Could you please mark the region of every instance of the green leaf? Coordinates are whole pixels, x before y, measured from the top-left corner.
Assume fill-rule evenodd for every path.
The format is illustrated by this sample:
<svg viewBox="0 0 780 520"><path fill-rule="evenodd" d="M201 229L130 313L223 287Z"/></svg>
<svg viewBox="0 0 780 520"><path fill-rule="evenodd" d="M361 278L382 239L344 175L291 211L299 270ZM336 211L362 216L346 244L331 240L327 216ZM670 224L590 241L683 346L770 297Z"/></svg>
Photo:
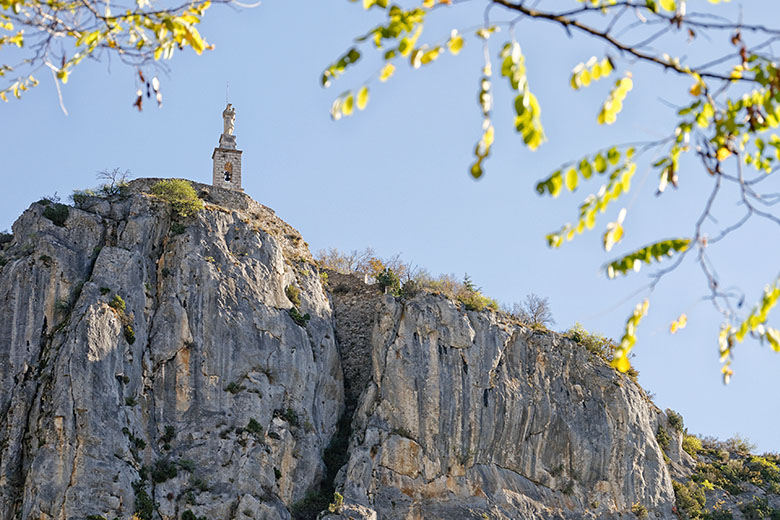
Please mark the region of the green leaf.
<svg viewBox="0 0 780 520"><path fill-rule="evenodd" d="M765 326L769 313L777 304L780 297L780 277L771 285L766 287L761 301L751 311L741 324L733 326L727 322L722 326L719 340L721 359L725 364L722 370L724 377L724 382L727 382L732 373L729 367L730 363L731 351L734 345L743 341L746 336L750 334L764 341L768 341L773 350L780 350L780 333L776 329Z"/></svg>
<svg viewBox="0 0 780 520"><path fill-rule="evenodd" d="M614 69L610 58L603 58L600 62L594 55L586 62L578 64L572 71L570 82L571 86L576 90L589 86L592 82L597 81L608 76Z"/></svg>
<svg viewBox="0 0 780 520"><path fill-rule="evenodd" d="M341 108L343 115L348 116L352 115L354 108L354 97L352 93L349 93L344 100L343 104Z"/></svg>
<svg viewBox="0 0 780 520"><path fill-rule="evenodd" d="M622 240L624 232L622 224L618 222L613 222L608 224L607 229L604 235L603 240L603 246L605 251L608 252L618 243Z"/></svg>
<svg viewBox="0 0 780 520"><path fill-rule="evenodd" d="M619 161L620 159L620 153L617 149L616 147L613 147L608 150L607 155L608 162L615 166Z"/></svg>
<svg viewBox="0 0 780 520"><path fill-rule="evenodd" d="M651 244L626 255L609 263L606 268L607 275L610 279L614 278L618 275L625 275L632 271L638 271L643 263L648 265L654 262L660 262L676 253L681 253L685 251L690 247L691 239L668 239Z"/></svg>
<svg viewBox="0 0 780 520"><path fill-rule="evenodd" d="M559 195L561 188L563 184L563 179L560 171L557 171L550 179L551 184L550 187L550 193L553 197L557 197Z"/></svg>
<svg viewBox="0 0 780 520"><path fill-rule="evenodd" d="M447 43L447 47L451 54L455 55L459 54L462 49L464 45L464 38L460 35L456 29L453 29L451 36Z"/></svg>
<svg viewBox="0 0 780 520"><path fill-rule="evenodd" d="M441 51L441 47L437 46L429 50L424 51L421 57L420 56L420 61L422 65L426 65L437 59Z"/></svg>
<svg viewBox="0 0 780 520"><path fill-rule="evenodd" d="M578 183L578 177L577 172L574 168L570 168L566 173L565 182L567 189L572 192L576 190Z"/></svg>
<svg viewBox="0 0 780 520"><path fill-rule="evenodd" d="M356 103L358 110L362 110L366 107L369 97L369 92L367 86L363 86L359 91L357 97Z"/></svg>
<svg viewBox="0 0 780 520"><path fill-rule="evenodd" d="M605 159L601 153L598 153L594 159L594 165L597 172L601 174L605 172L607 167L607 164Z"/></svg>
<svg viewBox="0 0 780 520"><path fill-rule="evenodd" d="M659 0L660 5L663 9L667 11L672 12L676 11L677 8L675 0Z"/></svg>
<svg viewBox="0 0 780 520"><path fill-rule="evenodd" d="M387 63L382 69L379 77L380 81L385 82L392 76L395 70L395 66L391 63Z"/></svg>
<svg viewBox="0 0 780 520"><path fill-rule="evenodd" d="M476 179L480 179L483 174L484 173L481 166L481 160L479 160L473 164L470 170L470 174Z"/></svg>
<svg viewBox="0 0 780 520"><path fill-rule="evenodd" d="M579 164L579 169L580 173L584 179L590 179L593 172L592 167L589 161L584 157Z"/></svg>
<svg viewBox="0 0 780 520"><path fill-rule="evenodd" d="M646 315L649 308L649 300L645 299L644 301L636 306L632 314L626 322L625 331L618 348L614 350L611 366L623 373L627 372L631 367L629 359L629 354L636 342L636 330L642 319Z"/></svg>

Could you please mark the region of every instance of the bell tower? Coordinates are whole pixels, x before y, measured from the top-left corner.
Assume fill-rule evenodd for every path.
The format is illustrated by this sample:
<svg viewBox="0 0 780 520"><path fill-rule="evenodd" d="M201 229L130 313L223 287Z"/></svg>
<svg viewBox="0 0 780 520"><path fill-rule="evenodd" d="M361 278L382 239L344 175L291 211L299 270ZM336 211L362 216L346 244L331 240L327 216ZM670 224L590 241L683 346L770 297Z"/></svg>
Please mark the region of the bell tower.
<svg viewBox="0 0 780 520"><path fill-rule="evenodd" d="M234 134L235 122L235 109L229 102L222 114L223 118L223 132L220 137L218 147L214 149L212 156L213 162L213 186L230 189L243 191L241 185L241 159L242 151L236 148L236 138Z"/></svg>

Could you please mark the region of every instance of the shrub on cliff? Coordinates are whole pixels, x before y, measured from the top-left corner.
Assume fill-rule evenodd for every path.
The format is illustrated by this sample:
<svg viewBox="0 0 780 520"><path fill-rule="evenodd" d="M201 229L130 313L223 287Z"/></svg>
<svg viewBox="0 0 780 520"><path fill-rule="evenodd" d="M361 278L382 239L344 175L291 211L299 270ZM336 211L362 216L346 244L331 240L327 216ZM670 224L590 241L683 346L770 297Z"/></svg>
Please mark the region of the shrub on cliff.
<svg viewBox="0 0 780 520"><path fill-rule="evenodd" d="M682 445L683 450L687 452L690 455L695 458L697 456L698 452L702 450L702 441L695 436L684 433Z"/></svg>
<svg viewBox="0 0 780 520"><path fill-rule="evenodd" d="M703 489L694 482L689 482L682 484L674 481L672 482L675 495L675 500L678 511L684 514L688 518L697 518L701 515L702 509L705 504L705 495Z"/></svg>
<svg viewBox="0 0 780 520"><path fill-rule="evenodd" d="M203 208L203 203L198 197L190 182L179 179L169 179L158 182L151 189L151 193L168 203L170 206L175 218L184 218L196 213Z"/></svg>
<svg viewBox="0 0 780 520"><path fill-rule="evenodd" d="M466 273L462 286L458 292L457 297L458 301L462 303L467 310L476 311L481 311L487 308L495 311L498 310L498 302L481 294L481 288L476 287L471 280L471 278Z"/></svg>
<svg viewBox="0 0 780 520"><path fill-rule="evenodd" d="M588 331L579 323L574 323L576 324L563 334L569 338L585 347L590 352L609 362L611 361L614 351L618 345L611 339L597 333L592 333Z"/></svg>
<svg viewBox="0 0 780 520"><path fill-rule="evenodd" d="M0 249L2 249L3 248L13 240L13 234L9 233L6 231L2 232L0 232Z"/></svg>
<svg viewBox="0 0 780 520"><path fill-rule="evenodd" d="M615 341L600 334L587 331L580 323L577 323L563 334L563 335L583 346L590 352L604 360L608 363L612 363L615 353L619 346ZM636 382L639 372L631 366L626 373Z"/></svg>
<svg viewBox="0 0 780 520"><path fill-rule="evenodd" d="M380 272L375 275L375 278L379 287L383 292L391 294L395 296L399 296L401 287L400 284L400 280L397 274L391 269L386 267Z"/></svg>
<svg viewBox="0 0 780 520"><path fill-rule="evenodd" d="M67 205L54 202L56 203L47 204L43 212L43 216L53 222L56 226L63 227L69 215L69 210Z"/></svg>

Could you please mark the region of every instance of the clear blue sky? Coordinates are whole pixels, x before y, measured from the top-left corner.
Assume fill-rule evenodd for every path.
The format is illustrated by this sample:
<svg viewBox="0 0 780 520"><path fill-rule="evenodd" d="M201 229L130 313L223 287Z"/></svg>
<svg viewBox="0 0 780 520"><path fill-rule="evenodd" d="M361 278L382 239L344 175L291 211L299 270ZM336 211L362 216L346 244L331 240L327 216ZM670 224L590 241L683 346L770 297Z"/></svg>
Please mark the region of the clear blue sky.
<svg viewBox="0 0 780 520"><path fill-rule="evenodd" d="M142 114L133 109L136 73L115 61L79 65L62 92L70 116L62 115L50 75L40 71L41 85L20 100L0 105L4 127L0 229L7 228L32 201L56 191L65 199L74 189L95 186L95 172L116 167L130 170L134 177L182 177L210 183L212 151L218 141L227 80L237 113L236 136L243 153L244 190L301 231L313 251L328 247L350 250L373 246L382 257L397 253L434 273L469 274L483 292L503 302L521 301L530 292L549 297L559 330L581 321L587 329L619 338L627 315L644 294L629 296L647 282L648 269L622 280L608 281L599 269L606 260L656 239L690 234L710 182L694 162L681 171L682 188L654 198L657 173L641 166L626 200L600 218L598 228L557 250L548 249L543 236L575 218L578 205L598 184L583 185L576 193L553 200L536 196L534 184L566 161L592 152L609 143L664 137L672 127L675 113L659 100L682 104L689 82L620 61L620 72L631 69L636 84L617 123L608 129L594 124L599 105L617 76L578 93L568 87L571 67L605 51L604 46L580 37L567 38L557 26L523 21L516 32L526 56L531 87L540 99L548 141L538 152L529 153L511 127L511 96L496 76L496 142L483 179L475 183L467 174L482 118L476 102L482 47L470 36L460 57L445 56L424 70L414 71L403 65L389 84L373 84L367 111L336 123L329 118L330 102L344 89L356 87L380 65L373 57L325 91L319 85L320 71L350 45L351 39L380 19L345 0L316 1L268 0L255 9L239 10L215 6L208 11L202 32L216 48L200 57L179 52L170 63L171 72L160 76L165 103L161 110L148 103ZM716 339L721 317L700 297L706 293L705 280L696 266L688 261L652 293L650 313L640 330L635 362L642 383L660 407L681 411L691 432L725 438L739 432L765 450L780 451L780 404L773 396L780 356L751 341L738 348L733 382L726 388L721 384ZM749 305L758 300L763 286L777 276L777 229L757 222L710 252L725 284L743 288ZM482 3L471 2L452 9L448 20L428 26L423 37L443 39L452 27L472 27L482 18ZM601 233L622 205L629 205L625 241L608 256L601 249ZM780 6L773 0L743 2L745 21L779 20ZM728 42L723 32L718 39L679 49L692 60ZM689 327L673 337L667 325L682 312L689 313ZM716 210L724 219L735 214L733 200L727 198ZM733 1L722 10L735 19L741 5Z"/></svg>

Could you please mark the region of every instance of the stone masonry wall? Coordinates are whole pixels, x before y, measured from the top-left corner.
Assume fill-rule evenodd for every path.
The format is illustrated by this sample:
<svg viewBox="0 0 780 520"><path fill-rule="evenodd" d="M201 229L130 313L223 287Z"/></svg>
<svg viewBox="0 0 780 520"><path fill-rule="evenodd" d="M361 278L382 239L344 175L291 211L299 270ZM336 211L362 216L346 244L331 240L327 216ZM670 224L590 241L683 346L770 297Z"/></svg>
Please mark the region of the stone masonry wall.
<svg viewBox="0 0 780 520"><path fill-rule="evenodd" d="M347 412L351 415L360 395L365 388L371 376L371 341L373 325L377 320L379 307L382 297L377 285L366 285L357 275L347 275L328 270L328 283L332 300L336 323L335 332L341 358L345 384L345 397Z"/></svg>
<svg viewBox="0 0 780 520"><path fill-rule="evenodd" d="M213 185L219 187L237 190L242 190L241 159L242 151L219 148L215 148L213 155ZM225 181L224 176L225 167L227 163L232 163L232 179L229 183Z"/></svg>

